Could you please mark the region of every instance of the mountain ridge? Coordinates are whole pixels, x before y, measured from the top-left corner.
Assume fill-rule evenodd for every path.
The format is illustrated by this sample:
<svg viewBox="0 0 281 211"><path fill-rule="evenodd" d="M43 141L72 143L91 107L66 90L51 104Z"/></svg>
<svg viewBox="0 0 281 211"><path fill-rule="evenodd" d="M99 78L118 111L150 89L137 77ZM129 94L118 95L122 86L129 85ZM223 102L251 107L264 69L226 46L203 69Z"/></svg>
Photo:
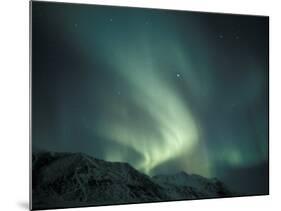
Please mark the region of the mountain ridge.
<svg viewBox="0 0 281 211"><path fill-rule="evenodd" d="M130 203L151 202L189 199L208 198L232 196L233 195L223 183L216 179L208 179L198 175L188 174L184 172L180 172L176 174L148 176L133 168L129 163L115 162L110 162L95 158L83 153L68 153L54 152L37 152L32 155L32 209L43 209L52 208L85 206Z"/></svg>

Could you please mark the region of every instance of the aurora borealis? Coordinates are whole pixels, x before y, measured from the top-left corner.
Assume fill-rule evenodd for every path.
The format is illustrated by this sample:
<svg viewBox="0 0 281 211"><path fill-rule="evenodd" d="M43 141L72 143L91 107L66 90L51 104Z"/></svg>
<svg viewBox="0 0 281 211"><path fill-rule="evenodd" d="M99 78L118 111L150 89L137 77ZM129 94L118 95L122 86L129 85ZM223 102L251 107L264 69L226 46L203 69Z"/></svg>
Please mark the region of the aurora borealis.
<svg viewBox="0 0 281 211"><path fill-rule="evenodd" d="M239 190L251 193L259 193L269 188L266 180L268 160L268 17L244 16L133 8L96 6L53 3L32 2L32 142L33 150L47 150L65 152L84 152L95 157L109 161L128 162L137 169L149 175L157 173L172 173L182 170L208 177L217 177ZM263 187L258 190L257 184Z"/></svg>

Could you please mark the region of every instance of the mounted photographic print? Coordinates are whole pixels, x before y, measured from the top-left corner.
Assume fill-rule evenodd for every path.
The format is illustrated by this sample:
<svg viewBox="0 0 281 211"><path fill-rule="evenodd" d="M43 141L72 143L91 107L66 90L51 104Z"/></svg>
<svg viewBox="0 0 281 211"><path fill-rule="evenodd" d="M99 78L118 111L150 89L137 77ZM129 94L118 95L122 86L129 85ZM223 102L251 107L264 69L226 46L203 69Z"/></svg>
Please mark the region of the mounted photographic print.
<svg viewBox="0 0 281 211"><path fill-rule="evenodd" d="M31 153L30 157L31 177L30 197L32 210L77 207L218 198L269 194L269 50L269 17L263 16L239 15L113 6L32 1L30 7L31 19Z"/></svg>

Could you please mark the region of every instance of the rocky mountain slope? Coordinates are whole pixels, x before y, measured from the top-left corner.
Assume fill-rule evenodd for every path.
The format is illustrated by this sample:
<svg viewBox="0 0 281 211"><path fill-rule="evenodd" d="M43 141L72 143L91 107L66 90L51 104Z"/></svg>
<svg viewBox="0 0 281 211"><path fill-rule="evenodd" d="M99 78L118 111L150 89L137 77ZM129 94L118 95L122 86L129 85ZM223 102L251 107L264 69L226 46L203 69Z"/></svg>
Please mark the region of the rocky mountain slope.
<svg viewBox="0 0 281 211"><path fill-rule="evenodd" d="M150 177L137 171L127 163L113 162L109 162L97 159L81 153L61 153L41 152L32 155L32 209L40 209L81 206L130 203L163 201L172 200L190 199L220 197L231 196L231 192L217 179L209 179L196 175L190 175L184 172L172 175L161 175Z"/></svg>

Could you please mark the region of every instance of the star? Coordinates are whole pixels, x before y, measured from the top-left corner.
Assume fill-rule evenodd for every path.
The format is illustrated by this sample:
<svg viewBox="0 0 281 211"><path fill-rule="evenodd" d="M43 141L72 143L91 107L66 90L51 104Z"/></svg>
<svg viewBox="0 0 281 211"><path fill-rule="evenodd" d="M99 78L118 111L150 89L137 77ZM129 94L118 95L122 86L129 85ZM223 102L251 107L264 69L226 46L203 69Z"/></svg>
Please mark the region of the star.
<svg viewBox="0 0 281 211"><path fill-rule="evenodd" d="M240 37L238 35L234 38L236 39L239 39Z"/></svg>
<svg viewBox="0 0 281 211"><path fill-rule="evenodd" d="M76 22L74 25L75 28L79 26L78 25Z"/></svg>
<svg viewBox="0 0 281 211"><path fill-rule="evenodd" d="M175 75L179 78L181 75L178 73Z"/></svg>
<svg viewBox="0 0 281 211"><path fill-rule="evenodd" d="M117 91L117 95L121 95L121 92L119 91Z"/></svg>
<svg viewBox="0 0 281 211"><path fill-rule="evenodd" d="M111 22L114 20L111 18L108 20Z"/></svg>
<svg viewBox="0 0 281 211"><path fill-rule="evenodd" d="M223 39L224 37L221 33L219 36L220 39Z"/></svg>

